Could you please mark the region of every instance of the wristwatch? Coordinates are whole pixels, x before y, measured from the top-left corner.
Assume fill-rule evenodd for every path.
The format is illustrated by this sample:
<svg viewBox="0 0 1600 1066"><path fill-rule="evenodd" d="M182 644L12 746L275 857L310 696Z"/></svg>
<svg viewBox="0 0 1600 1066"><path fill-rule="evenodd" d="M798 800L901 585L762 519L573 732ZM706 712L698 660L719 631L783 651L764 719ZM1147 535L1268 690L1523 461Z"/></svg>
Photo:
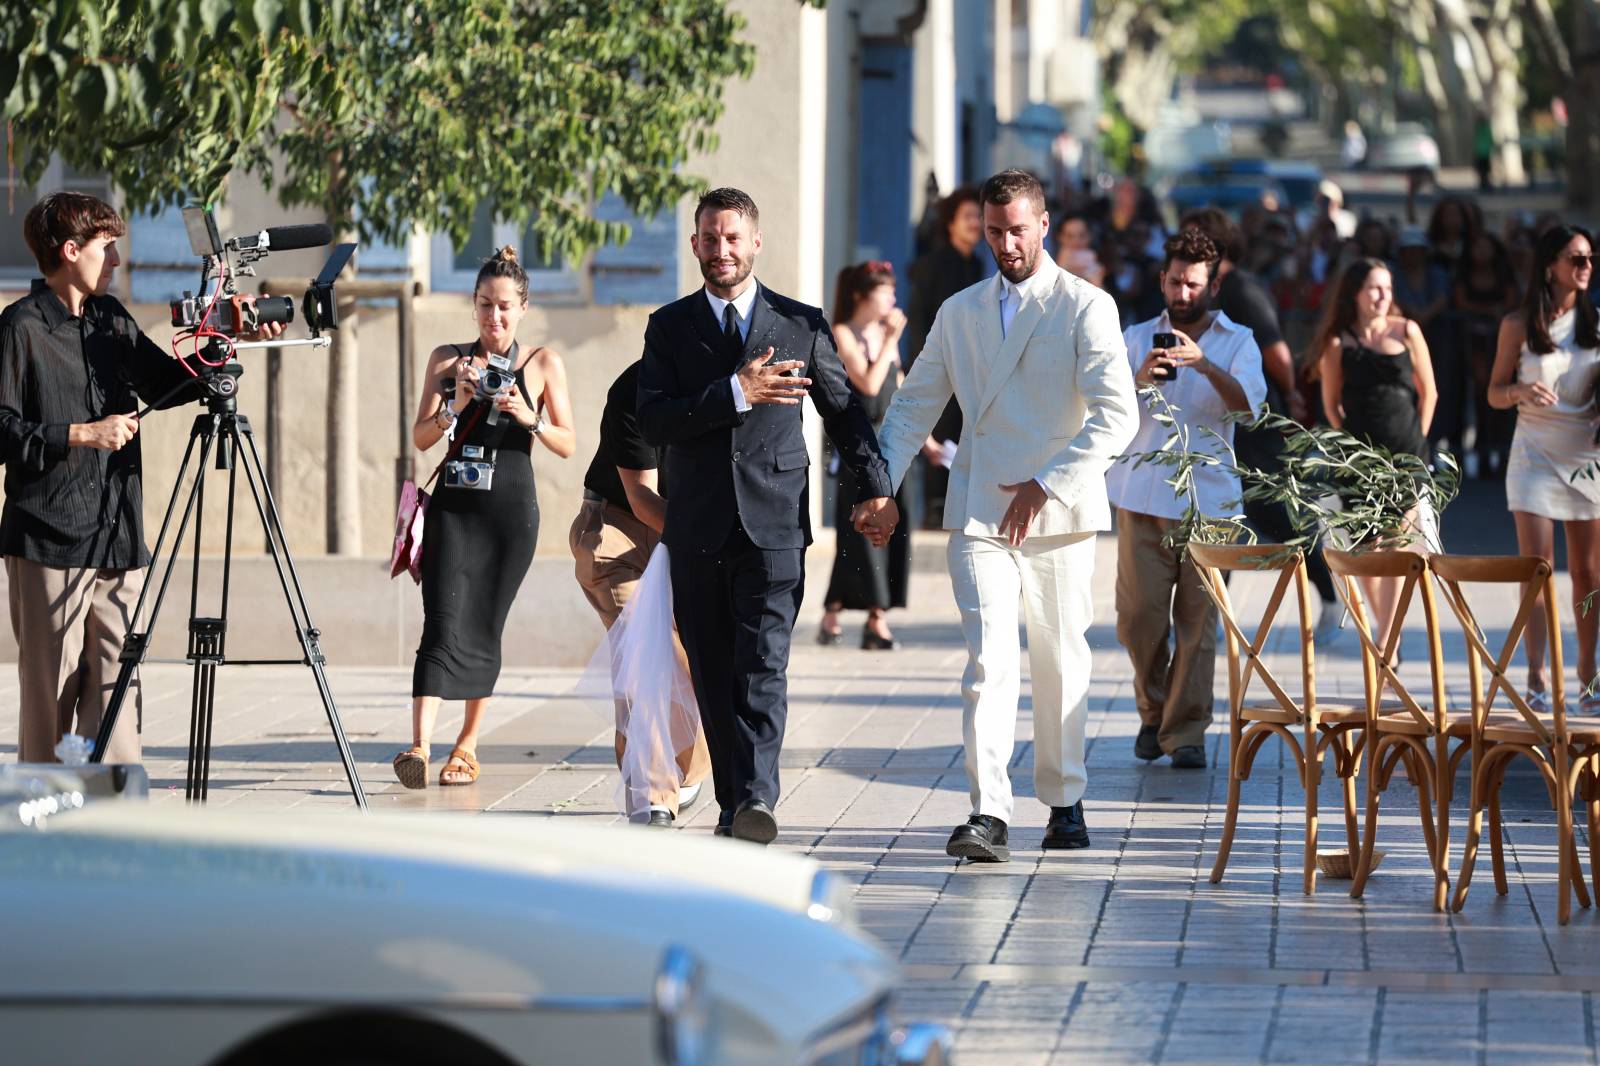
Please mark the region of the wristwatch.
<svg viewBox="0 0 1600 1066"><path fill-rule="evenodd" d="M447 404L443 404L432 420L442 432L447 433L453 428L457 421L457 413ZM445 420L441 425L440 415L444 416Z"/></svg>

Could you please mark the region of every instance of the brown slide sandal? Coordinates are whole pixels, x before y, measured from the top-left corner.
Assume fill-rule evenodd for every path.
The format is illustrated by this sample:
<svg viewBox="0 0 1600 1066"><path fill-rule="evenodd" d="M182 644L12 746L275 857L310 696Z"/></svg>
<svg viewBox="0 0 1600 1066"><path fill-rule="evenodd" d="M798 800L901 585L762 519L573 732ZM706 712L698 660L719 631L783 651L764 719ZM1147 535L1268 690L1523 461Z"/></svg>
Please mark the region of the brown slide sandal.
<svg viewBox="0 0 1600 1066"><path fill-rule="evenodd" d="M479 764L472 752L458 747L453 749L445 766L441 771L439 782L440 786L468 785L475 782L479 773Z"/></svg>
<svg viewBox="0 0 1600 1066"><path fill-rule="evenodd" d="M427 748L418 745L406 751L399 753L392 762L396 777L403 786L409 789L423 789L427 786L428 774L428 765Z"/></svg>

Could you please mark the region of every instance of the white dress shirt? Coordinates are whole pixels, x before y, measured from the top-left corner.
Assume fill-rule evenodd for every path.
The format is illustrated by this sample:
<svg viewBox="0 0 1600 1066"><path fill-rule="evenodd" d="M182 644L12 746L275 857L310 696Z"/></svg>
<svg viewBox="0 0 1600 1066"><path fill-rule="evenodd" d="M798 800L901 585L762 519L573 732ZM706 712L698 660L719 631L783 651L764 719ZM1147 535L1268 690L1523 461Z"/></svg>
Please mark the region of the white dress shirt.
<svg viewBox="0 0 1600 1066"><path fill-rule="evenodd" d="M748 338L758 286L753 277L746 288L731 301L735 314L736 323L742 342ZM752 405L746 400L736 372L730 379L736 410L741 413L751 410ZM705 290L704 291L719 329L722 328L724 309L731 303Z"/></svg>
<svg viewBox="0 0 1600 1066"><path fill-rule="evenodd" d="M1232 448L1235 424L1224 419L1228 412L1225 401L1204 374L1193 365L1179 368L1174 380L1157 386L1176 411L1177 421L1188 430L1188 449L1220 456L1224 465L1204 465L1193 468L1197 509L1207 517L1231 517L1241 513L1241 484L1231 468L1232 458L1202 426L1213 431ZM1217 311L1211 325L1197 342L1206 360L1238 382L1252 411L1259 411L1266 394L1260 351L1252 331ZM1188 502L1165 482L1173 475L1172 467L1130 460L1113 464L1107 474L1108 495L1114 506L1137 513L1167 519L1180 519ZM1123 333L1129 361L1136 374L1151 350L1154 333L1173 331L1165 311L1158 317L1130 327ZM1141 396L1138 430L1126 453L1139 455L1165 447L1173 430L1155 421Z"/></svg>
<svg viewBox="0 0 1600 1066"><path fill-rule="evenodd" d="M1000 306L1002 336L1007 335L1024 299L1030 296L1037 296L1041 287L1046 289L1055 282L1045 271L1037 270L1019 283L1013 283L1001 275L1002 292Z"/></svg>

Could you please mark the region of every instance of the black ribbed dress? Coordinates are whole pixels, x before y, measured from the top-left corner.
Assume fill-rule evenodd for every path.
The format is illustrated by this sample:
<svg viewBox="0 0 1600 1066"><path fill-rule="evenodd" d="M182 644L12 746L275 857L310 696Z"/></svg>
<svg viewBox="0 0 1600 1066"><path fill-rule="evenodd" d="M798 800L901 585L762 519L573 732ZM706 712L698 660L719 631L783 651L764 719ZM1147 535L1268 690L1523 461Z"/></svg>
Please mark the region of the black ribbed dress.
<svg viewBox="0 0 1600 1066"><path fill-rule="evenodd" d="M501 668L502 638L508 613L531 564L536 545L539 515L531 457L533 434L502 413L498 425L488 426L486 411L468 428L465 443L498 449L492 486L488 491L444 486L444 474L436 481L424 524L421 591L424 605L424 625L414 667L413 696L435 696L447 699L473 699L491 697ZM459 425L466 427L484 404L480 399L461 412ZM526 401L533 406L520 366L515 377Z"/></svg>

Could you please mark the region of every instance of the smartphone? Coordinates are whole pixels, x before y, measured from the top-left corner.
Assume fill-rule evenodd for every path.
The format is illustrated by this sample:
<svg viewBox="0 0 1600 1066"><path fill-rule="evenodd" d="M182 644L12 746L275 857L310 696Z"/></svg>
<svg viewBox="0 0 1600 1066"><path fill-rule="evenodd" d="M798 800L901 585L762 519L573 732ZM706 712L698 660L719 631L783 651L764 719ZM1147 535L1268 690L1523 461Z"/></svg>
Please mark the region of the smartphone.
<svg viewBox="0 0 1600 1066"><path fill-rule="evenodd" d="M1152 338L1152 348L1157 349L1170 349L1178 347L1177 337L1171 332L1156 332ZM1157 365L1151 368L1151 378L1158 381L1169 381L1174 380L1178 367Z"/></svg>

